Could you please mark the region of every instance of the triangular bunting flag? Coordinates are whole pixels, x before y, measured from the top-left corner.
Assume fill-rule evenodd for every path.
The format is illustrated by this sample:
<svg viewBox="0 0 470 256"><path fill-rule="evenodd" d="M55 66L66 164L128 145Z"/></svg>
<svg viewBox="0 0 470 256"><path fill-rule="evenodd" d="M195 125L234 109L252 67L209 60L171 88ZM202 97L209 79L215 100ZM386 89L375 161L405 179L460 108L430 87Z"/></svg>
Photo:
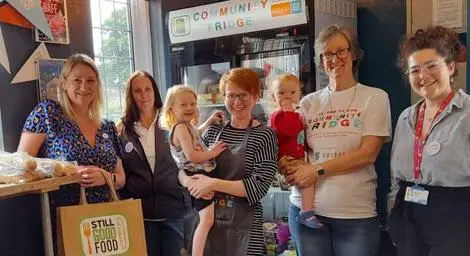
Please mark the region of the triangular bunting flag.
<svg viewBox="0 0 470 256"><path fill-rule="evenodd" d="M0 22L2 22L22 27L30 29L34 26L23 16L15 9L10 5L8 4L3 4L5 5L0 4Z"/></svg>
<svg viewBox="0 0 470 256"><path fill-rule="evenodd" d="M4 41L4 39L1 27L0 28L0 63L5 69L8 73L12 73L10 71L10 66L8 57Z"/></svg>
<svg viewBox="0 0 470 256"><path fill-rule="evenodd" d="M40 4L40 0L6 0L12 6L19 12L27 19L37 28L43 32L47 36L50 38L53 38L49 26L42 8Z"/></svg>
<svg viewBox="0 0 470 256"><path fill-rule="evenodd" d="M36 66L37 66L37 61L40 59L45 59L50 58L48 51L44 43L41 43L39 46L29 58L20 70L15 76L11 82L11 84L19 83L28 81L37 80L38 78L38 74Z"/></svg>

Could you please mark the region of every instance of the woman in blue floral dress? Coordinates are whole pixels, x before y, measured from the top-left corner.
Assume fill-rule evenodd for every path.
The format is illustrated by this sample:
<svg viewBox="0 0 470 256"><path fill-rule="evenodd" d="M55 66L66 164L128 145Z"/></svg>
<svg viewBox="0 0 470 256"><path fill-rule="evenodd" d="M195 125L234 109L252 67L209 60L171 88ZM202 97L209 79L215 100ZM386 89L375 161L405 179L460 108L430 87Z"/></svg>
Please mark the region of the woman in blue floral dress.
<svg viewBox="0 0 470 256"><path fill-rule="evenodd" d="M105 185L105 180L99 170L104 169L114 183L117 190L125 185L125 177L121 161L121 147L114 123L101 117L100 110L103 99L103 90L97 67L91 58L82 54L75 54L67 59L60 76L59 97L59 103L49 100L41 101L31 113L25 122L18 149L28 153L32 156L78 162L82 179L80 184L73 184L64 186L58 191L50 192L50 200L55 245L56 241L55 230L56 210L57 206L75 205L79 203L79 190L80 186L86 187L87 200L91 203L110 201L108 189Z"/></svg>

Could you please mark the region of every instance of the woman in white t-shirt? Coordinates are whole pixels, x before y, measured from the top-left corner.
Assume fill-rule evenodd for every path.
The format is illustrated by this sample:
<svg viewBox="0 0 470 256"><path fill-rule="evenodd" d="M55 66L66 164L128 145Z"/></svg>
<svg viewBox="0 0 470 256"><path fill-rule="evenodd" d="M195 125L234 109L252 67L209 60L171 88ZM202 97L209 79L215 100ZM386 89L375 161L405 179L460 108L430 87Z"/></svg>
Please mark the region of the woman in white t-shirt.
<svg viewBox="0 0 470 256"><path fill-rule="evenodd" d="M289 211L289 224L298 255L334 256L375 256L378 251L380 237L376 209L376 191L377 179L374 163L383 143L391 140L391 116L388 96L385 91L358 83L354 75L360 56L360 50L352 39L348 30L333 25L325 28L321 31L315 43L315 60L319 68L323 69L329 77L329 84L323 89L305 96L301 102L301 111L305 120L306 142L308 146L308 155L310 163L296 168L281 166L289 182L295 185L290 198L291 204ZM316 182L315 208L314 212L325 227L321 229L310 229L295 221L300 211L301 200L298 188L309 186Z"/></svg>

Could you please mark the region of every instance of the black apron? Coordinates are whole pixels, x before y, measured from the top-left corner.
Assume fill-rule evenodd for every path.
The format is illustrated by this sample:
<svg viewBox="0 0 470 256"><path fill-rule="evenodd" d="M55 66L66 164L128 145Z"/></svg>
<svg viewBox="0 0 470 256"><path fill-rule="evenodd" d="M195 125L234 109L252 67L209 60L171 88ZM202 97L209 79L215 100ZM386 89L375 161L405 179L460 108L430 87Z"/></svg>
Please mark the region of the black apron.
<svg viewBox="0 0 470 256"><path fill-rule="evenodd" d="M243 256L247 255L248 247L254 215L254 207L249 205L247 198L221 193L216 193L214 198L215 208L215 218L214 223L208 235L204 255L209 256ZM244 137L242 144L230 144L226 143L227 149L216 158L218 177L225 180L240 180L244 178L246 172L245 163L246 147L252 124L251 121ZM216 141L218 141L221 135L230 122L228 122L223 128Z"/></svg>

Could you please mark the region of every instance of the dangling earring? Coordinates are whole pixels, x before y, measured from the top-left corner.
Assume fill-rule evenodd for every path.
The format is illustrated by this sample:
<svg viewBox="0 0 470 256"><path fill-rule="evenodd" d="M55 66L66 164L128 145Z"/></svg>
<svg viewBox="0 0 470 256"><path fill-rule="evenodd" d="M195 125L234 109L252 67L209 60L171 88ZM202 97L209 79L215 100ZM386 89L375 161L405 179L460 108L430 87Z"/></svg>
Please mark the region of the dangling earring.
<svg viewBox="0 0 470 256"><path fill-rule="evenodd" d="M450 80L451 85L454 81L454 79L451 75Z"/></svg>

